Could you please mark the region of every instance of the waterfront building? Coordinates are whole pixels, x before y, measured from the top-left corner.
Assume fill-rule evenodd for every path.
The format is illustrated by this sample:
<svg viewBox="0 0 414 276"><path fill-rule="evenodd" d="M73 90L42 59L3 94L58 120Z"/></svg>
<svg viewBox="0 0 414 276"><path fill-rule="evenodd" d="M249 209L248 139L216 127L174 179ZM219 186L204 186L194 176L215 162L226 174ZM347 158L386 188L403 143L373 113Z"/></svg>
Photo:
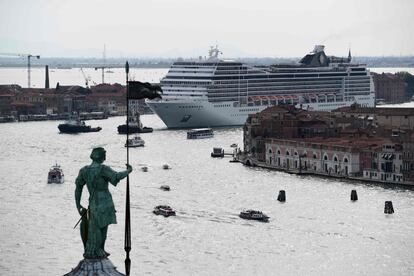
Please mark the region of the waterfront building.
<svg viewBox="0 0 414 276"><path fill-rule="evenodd" d="M388 73L377 74L373 73L373 79L375 88L375 92L377 101L383 101L387 103L401 103L407 100L406 89L407 84L397 75Z"/></svg>
<svg viewBox="0 0 414 276"><path fill-rule="evenodd" d="M346 140L337 138L322 139L318 138L308 138L304 139L294 139L290 140L274 139L268 139L265 144L266 150L266 164L272 167L286 169L287 171L291 170L299 172L306 172L325 175L346 176L357 176L360 171L360 158L358 146Z"/></svg>
<svg viewBox="0 0 414 276"><path fill-rule="evenodd" d="M5 94L0 94L0 115L10 115L13 109L12 108L11 103L13 102L14 96L13 94L7 93L3 93Z"/></svg>
<svg viewBox="0 0 414 276"><path fill-rule="evenodd" d="M404 178L404 181L410 182L414 183L414 131L412 131L401 135L402 149L403 153L402 154L402 170Z"/></svg>
<svg viewBox="0 0 414 276"><path fill-rule="evenodd" d="M358 116L347 116L346 108L329 114L300 110L290 106L283 107L272 107L258 114L250 115L244 127L244 151L241 158L242 162L291 172L324 175L335 177L353 178L370 181L414 185L414 131L408 128L410 120L409 111L405 111L377 109L360 111L354 110L350 113ZM372 115L379 115L395 119L391 121L385 121L385 126L381 125L381 119L373 123Z"/></svg>
<svg viewBox="0 0 414 276"><path fill-rule="evenodd" d="M414 130L414 108L376 108L376 123L380 126L391 129Z"/></svg>
<svg viewBox="0 0 414 276"><path fill-rule="evenodd" d="M361 153L363 176L364 178L384 181L387 182L404 182L402 160L403 152L402 150L403 148L401 144L394 143L390 141L382 141L384 142L379 144L372 148L360 148Z"/></svg>

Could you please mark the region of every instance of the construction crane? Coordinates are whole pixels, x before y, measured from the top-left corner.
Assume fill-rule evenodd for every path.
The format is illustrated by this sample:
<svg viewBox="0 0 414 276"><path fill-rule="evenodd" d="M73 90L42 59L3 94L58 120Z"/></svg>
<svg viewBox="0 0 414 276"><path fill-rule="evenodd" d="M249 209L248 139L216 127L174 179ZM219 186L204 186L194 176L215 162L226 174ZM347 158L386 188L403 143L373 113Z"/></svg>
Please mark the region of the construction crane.
<svg viewBox="0 0 414 276"><path fill-rule="evenodd" d="M87 88L89 88L89 83L91 80L90 76L87 76L84 71L83 68L80 68L80 72L81 71L83 76L85 80L86 89Z"/></svg>
<svg viewBox="0 0 414 276"><path fill-rule="evenodd" d="M110 68L112 67L107 67L106 64L106 46L104 43L103 58L103 64L104 65L95 67L95 70L101 69L102 79L102 84L106 83L105 82L105 70L106 68Z"/></svg>
<svg viewBox="0 0 414 276"><path fill-rule="evenodd" d="M39 59L40 57L40 55L25 54L21 54L5 53L0 53L0 56L10 56L19 57L23 57L27 58L27 64L28 82L28 88L32 87L31 86L31 58L35 58Z"/></svg>

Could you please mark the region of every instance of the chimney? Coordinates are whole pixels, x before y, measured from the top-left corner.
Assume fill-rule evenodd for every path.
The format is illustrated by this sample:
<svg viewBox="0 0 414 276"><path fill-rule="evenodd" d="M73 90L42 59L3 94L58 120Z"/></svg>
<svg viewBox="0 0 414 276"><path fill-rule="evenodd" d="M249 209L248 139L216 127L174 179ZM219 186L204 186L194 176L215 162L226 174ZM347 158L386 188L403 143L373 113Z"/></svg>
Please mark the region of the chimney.
<svg viewBox="0 0 414 276"><path fill-rule="evenodd" d="M49 87L49 70L48 65L46 65L45 70L45 88L48 89Z"/></svg>

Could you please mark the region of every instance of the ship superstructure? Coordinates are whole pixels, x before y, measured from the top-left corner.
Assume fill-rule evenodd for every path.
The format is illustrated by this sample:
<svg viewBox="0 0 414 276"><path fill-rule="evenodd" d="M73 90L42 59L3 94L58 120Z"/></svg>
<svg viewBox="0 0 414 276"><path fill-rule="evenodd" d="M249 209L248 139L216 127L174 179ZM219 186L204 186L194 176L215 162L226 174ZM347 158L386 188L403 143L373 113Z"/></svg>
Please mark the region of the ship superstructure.
<svg viewBox="0 0 414 276"><path fill-rule="evenodd" d="M217 47L210 49L208 58L194 61L178 61L173 64L167 74L161 81L163 92L163 99L159 101L149 101L149 105L153 110L164 122L170 128L210 127L217 126L243 125L249 114L258 112L272 105L292 104L305 109L327 111L356 103L362 106L373 107L375 103L375 94L371 75L364 64L352 63L351 53L346 58L327 56L324 51L324 46L317 45L313 51L305 56L298 64L282 64L267 66L250 66L240 62L223 60L218 57L220 52Z"/></svg>

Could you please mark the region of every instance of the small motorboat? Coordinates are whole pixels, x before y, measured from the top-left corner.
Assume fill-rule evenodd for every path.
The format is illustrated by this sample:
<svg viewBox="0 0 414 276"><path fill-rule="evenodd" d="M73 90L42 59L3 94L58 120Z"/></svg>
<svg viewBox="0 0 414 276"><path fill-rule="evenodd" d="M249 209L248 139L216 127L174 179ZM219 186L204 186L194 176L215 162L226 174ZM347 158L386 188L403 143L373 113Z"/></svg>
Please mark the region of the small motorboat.
<svg viewBox="0 0 414 276"><path fill-rule="evenodd" d="M56 164L49 170L48 177L48 184L60 184L64 183L64 176L63 171L59 165L57 164Z"/></svg>
<svg viewBox="0 0 414 276"><path fill-rule="evenodd" d="M171 167L167 164L165 164L161 167L165 170L171 169Z"/></svg>
<svg viewBox="0 0 414 276"><path fill-rule="evenodd" d="M139 136L137 135L132 138L126 140L125 147L143 147L145 145L145 141Z"/></svg>
<svg viewBox="0 0 414 276"><path fill-rule="evenodd" d="M168 185L162 185L161 184L160 189L166 191L170 191L170 186Z"/></svg>
<svg viewBox="0 0 414 276"><path fill-rule="evenodd" d="M148 171L148 167L145 166L140 169L144 172L147 172Z"/></svg>
<svg viewBox="0 0 414 276"><path fill-rule="evenodd" d="M233 145L232 143L230 147L235 148L237 148L239 146L235 143L233 143Z"/></svg>
<svg viewBox="0 0 414 276"><path fill-rule="evenodd" d="M163 215L164 217L175 216L176 214L176 213L170 206L164 205L159 205L154 208L153 213L157 215Z"/></svg>
<svg viewBox="0 0 414 276"><path fill-rule="evenodd" d="M260 211L251 210L241 211L239 217L245 219L252 220L256 220L264 222L268 222L269 221L269 217Z"/></svg>

